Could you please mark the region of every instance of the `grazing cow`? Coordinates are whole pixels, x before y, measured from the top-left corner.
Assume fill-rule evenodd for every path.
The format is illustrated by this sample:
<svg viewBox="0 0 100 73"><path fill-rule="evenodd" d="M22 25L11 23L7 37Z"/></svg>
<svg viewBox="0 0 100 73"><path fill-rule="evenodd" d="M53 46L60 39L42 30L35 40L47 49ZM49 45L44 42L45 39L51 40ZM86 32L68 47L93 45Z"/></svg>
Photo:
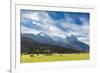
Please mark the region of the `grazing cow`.
<svg viewBox="0 0 100 73"><path fill-rule="evenodd" d="M30 56L31 57L33 57L31 58L35 57L32 53Z"/></svg>

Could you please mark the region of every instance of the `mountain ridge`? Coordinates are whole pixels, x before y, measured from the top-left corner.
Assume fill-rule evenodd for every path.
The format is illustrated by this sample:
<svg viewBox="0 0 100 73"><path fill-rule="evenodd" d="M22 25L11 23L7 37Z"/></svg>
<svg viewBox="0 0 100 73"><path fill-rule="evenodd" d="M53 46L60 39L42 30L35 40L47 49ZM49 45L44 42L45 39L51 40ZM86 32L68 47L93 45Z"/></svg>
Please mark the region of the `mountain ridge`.
<svg viewBox="0 0 100 73"><path fill-rule="evenodd" d="M77 37L76 37L73 35L72 35L69 37L67 37L67 40L61 40L61 43L59 39L59 41L55 41L51 38L45 33L40 33L36 35L32 34L22 34L22 36L33 39L34 40L40 43L54 45L63 47L68 48L79 50L85 51L89 51L89 46L86 44L78 40Z"/></svg>

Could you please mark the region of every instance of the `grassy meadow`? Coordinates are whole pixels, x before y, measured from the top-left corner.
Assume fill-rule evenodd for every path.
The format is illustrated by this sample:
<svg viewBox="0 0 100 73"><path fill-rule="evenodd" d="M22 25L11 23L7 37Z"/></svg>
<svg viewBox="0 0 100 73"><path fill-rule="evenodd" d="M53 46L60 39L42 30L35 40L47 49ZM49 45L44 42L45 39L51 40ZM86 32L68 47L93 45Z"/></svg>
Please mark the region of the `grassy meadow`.
<svg viewBox="0 0 100 73"><path fill-rule="evenodd" d="M30 54L26 55L22 54L21 57L21 63L26 63L39 62L46 62L59 61L67 61L80 60L89 60L89 53L80 53L78 54L58 54L48 55L42 54L36 55L38 54Z"/></svg>

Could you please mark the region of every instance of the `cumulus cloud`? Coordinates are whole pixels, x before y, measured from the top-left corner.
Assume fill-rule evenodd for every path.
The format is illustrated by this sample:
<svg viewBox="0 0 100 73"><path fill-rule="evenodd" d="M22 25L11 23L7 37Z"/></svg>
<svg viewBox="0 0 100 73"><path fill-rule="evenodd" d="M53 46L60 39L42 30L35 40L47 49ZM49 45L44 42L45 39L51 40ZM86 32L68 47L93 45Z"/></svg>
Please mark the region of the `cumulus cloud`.
<svg viewBox="0 0 100 73"><path fill-rule="evenodd" d="M32 29L22 26L21 29L21 33L29 33L30 34L31 33L36 35L37 34L41 32L41 31L33 29Z"/></svg>
<svg viewBox="0 0 100 73"><path fill-rule="evenodd" d="M89 18L88 20L85 16L79 17L78 17L80 20L82 25L79 25L70 21L74 20L73 19L72 17L67 14L65 16L66 19L65 20L61 20L57 22L61 24L59 25L62 30L65 29L63 30L67 32L64 33L71 35L72 34L76 36L77 36L78 39L83 42L87 44L89 44L89 33L90 35L89 30L90 30L89 27Z"/></svg>
<svg viewBox="0 0 100 73"><path fill-rule="evenodd" d="M22 21L22 29L21 27L22 33L32 33L36 35L37 34L40 32L42 32L46 33L51 36L57 36L62 38L66 38L68 35L72 35L72 34L76 36L79 40L88 44L89 44L89 19L86 18L86 16L82 16L78 17L78 21L79 19L82 25L77 24L72 21L76 18L74 16L74 18L68 14L66 13L64 13L65 17L63 20L63 18L59 20L55 20L47 13L49 12L43 11L34 11L24 10L23 12L22 10L21 16L21 20L31 20L31 23L27 23L27 25L32 25L32 28L25 27L24 24L27 22Z"/></svg>

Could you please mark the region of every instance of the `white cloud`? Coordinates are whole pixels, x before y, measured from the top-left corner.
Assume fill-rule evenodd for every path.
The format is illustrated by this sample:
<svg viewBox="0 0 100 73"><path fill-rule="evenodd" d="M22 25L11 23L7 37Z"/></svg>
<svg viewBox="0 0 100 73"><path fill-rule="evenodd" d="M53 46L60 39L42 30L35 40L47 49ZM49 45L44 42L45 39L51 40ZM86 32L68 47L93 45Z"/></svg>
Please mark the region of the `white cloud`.
<svg viewBox="0 0 100 73"><path fill-rule="evenodd" d="M23 26L22 27L22 33L28 33L39 34L37 33L42 32L46 33L51 36L57 36L63 38L67 37L67 36L72 34L76 36L77 36L77 38L81 41L86 43L89 44L89 25L88 20L87 22L85 18L80 18L80 20L81 20L83 25L79 25L71 23L68 23L73 19L68 15L67 14L65 19L67 20L62 20L64 19L57 21L56 19L56 21L51 18L48 14L47 12L43 11L31 11L33 12L28 13L30 12L26 13L23 13L22 18L28 19L32 20L32 23L35 24L41 28L42 28L41 31L37 29L32 28L34 29L27 28ZM62 27L67 30L69 30L69 32L66 32L57 26L56 24L60 25Z"/></svg>
<svg viewBox="0 0 100 73"><path fill-rule="evenodd" d="M90 39L89 41L89 36L85 36L87 37L79 37L78 39L85 43L89 45Z"/></svg>
<svg viewBox="0 0 100 73"><path fill-rule="evenodd" d="M28 12L22 13L22 18L31 20L40 21L39 15L38 12L34 11L35 12Z"/></svg>
<svg viewBox="0 0 100 73"><path fill-rule="evenodd" d="M22 26L21 29L21 33L31 33L36 35L41 32L42 31L40 31L33 29L32 29Z"/></svg>
<svg viewBox="0 0 100 73"><path fill-rule="evenodd" d="M90 29L89 25L89 21L85 19L87 18L82 18L84 19L80 18L82 23L82 25L79 25L72 23L69 22L72 20L70 16L67 15L66 18L68 20L61 20L57 22L60 23L60 26L68 31L69 32L64 32L69 35L73 34L73 35L77 36L78 39L83 42L87 44L89 44L89 33L90 35L89 31L90 30L89 27ZM78 37L79 36L81 37Z"/></svg>
<svg viewBox="0 0 100 73"><path fill-rule="evenodd" d="M64 32L60 29L55 26L51 26L53 27L50 27L48 31L46 32L52 35L53 36L57 36L63 38L67 37L66 36Z"/></svg>

